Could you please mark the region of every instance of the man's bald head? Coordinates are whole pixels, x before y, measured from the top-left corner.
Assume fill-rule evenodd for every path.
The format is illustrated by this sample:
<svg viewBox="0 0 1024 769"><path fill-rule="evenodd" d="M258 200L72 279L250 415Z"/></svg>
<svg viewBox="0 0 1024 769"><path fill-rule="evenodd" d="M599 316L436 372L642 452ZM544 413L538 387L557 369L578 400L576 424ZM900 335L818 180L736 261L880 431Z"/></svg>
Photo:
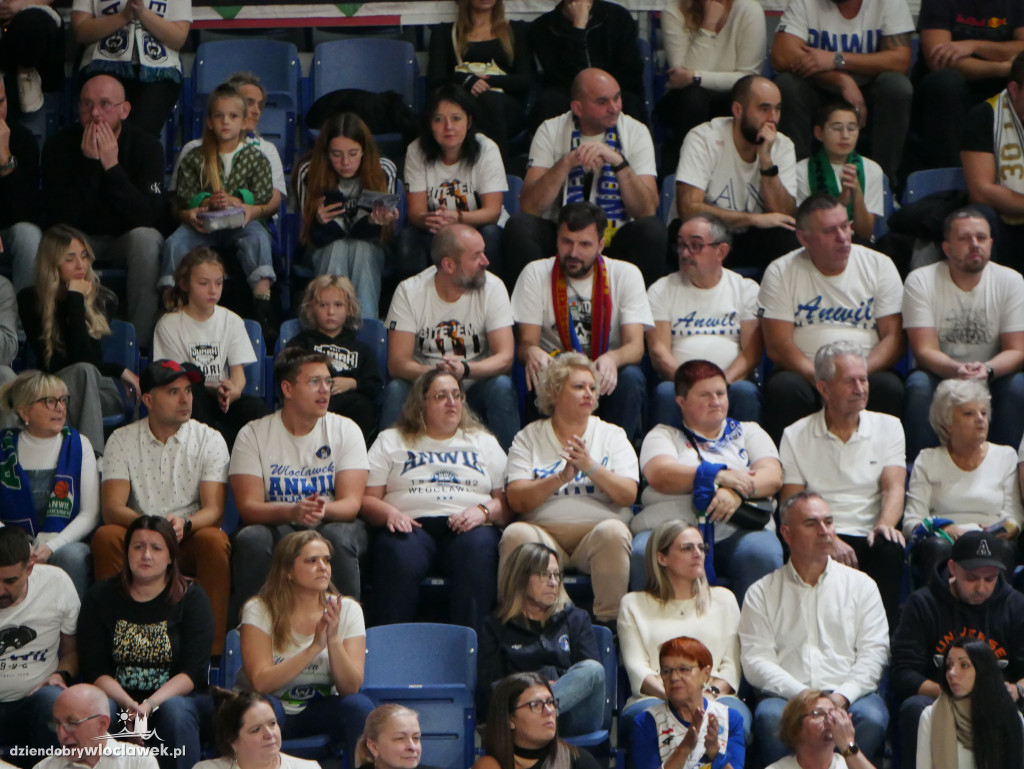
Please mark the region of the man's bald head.
<svg viewBox="0 0 1024 769"><path fill-rule="evenodd" d="M581 132L585 135L597 135L615 126L622 111L621 88L613 76L603 70L596 68L586 68L577 75L572 84L570 109L579 121Z"/></svg>

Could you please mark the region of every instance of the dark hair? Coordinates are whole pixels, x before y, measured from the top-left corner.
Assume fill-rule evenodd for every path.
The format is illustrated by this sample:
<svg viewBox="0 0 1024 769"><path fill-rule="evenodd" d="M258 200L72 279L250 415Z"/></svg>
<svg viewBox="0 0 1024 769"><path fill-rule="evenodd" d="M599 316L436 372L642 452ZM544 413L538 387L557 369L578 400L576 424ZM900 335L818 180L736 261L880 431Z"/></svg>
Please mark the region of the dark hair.
<svg viewBox="0 0 1024 769"><path fill-rule="evenodd" d="M1006 688L1004 677L994 652L987 642L966 636L959 636L946 651L940 673L940 687L947 696L953 697L945 672L945 663L951 649L960 648L968 655L975 672L974 686L969 694L974 756L977 769L1003 769L1012 765L1021 766L1024 753L1024 737L1018 712Z"/></svg>
<svg viewBox="0 0 1024 769"><path fill-rule="evenodd" d="M1020 86L1024 87L1024 51L1020 51L1012 60L1008 78L1008 82L1013 82Z"/></svg>
<svg viewBox="0 0 1024 769"><path fill-rule="evenodd" d="M273 370L274 378L280 392L281 383L285 381L293 382L298 373L304 365L312 363L323 363L330 371L329 360L326 355L298 347L287 347L275 359Z"/></svg>
<svg viewBox="0 0 1024 769"><path fill-rule="evenodd" d="M976 207L972 205L968 205L957 209L948 214L943 222L943 240L948 241L953 223L962 219L967 219L976 218L985 220L987 224L988 221L984 213Z"/></svg>
<svg viewBox="0 0 1024 769"><path fill-rule="evenodd" d="M845 111L857 114L856 108L849 102L844 99L835 99L827 102L818 109L815 118L814 125L818 127L824 127L834 112Z"/></svg>
<svg viewBox="0 0 1024 769"><path fill-rule="evenodd" d="M811 215L819 211L830 211L840 205L839 200L827 192L815 192L805 199L798 207L795 217L797 230L803 230L807 220Z"/></svg>
<svg viewBox="0 0 1024 769"><path fill-rule="evenodd" d="M29 535L22 529L14 524L0 528L0 567L6 567L18 564L27 564L31 557L32 546Z"/></svg>
<svg viewBox="0 0 1024 769"><path fill-rule="evenodd" d="M674 375L674 389L677 396L686 397L691 388L699 381L719 377L728 382L724 372L718 365L712 362L698 359L685 362L678 367Z"/></svg>
<svg viewBox="0 0 1024 769"><path fill-rule="evenodd" d="M273 710L272 700L262 694L251 690L239 691L226 690L220 687L211 687L210 691L215 702L214 727L214 742L219 755L229 757L233 756L234 750L231 744L238 739L246 713L253 707L261 703L267 704Z"/></svg>
<svg viewBox="0 0 1024 769"><path fill-rule="evenodd" d="M742 77L735 82L730 92L730 102L737 102L745 106L750 96L754 84L757 79L772 81L760 74L750 74Z"/></svg>
<svg viewBox="0 0 1024 769"><path fill-rule="evenodd" d="M125 596L129 595L133 577L129 563L129 553L134 534L140 530L153 531L161 535L170 558L166 576L168 582L167 603L173 605L181 601L190 581L181 574L179 563L179 548L176 534L171 523L161 516L143 515L135 519L128 527L123 540L123 561L119 579L121 588Z"/></svg>
<svg viewBox="0 0 1024 769"><path fill-rule="evenodd" d="M557 228L565 224L571 232L578 232L592 225L596 226L598 237L603 237L607 224L607 217L601 208L588 201L579 201L564 205L559 212L557 220Z"/></svg>
<svg viewBox="0 0 1024 769"><path fill-rule="evenodd" d="M477 132L475 122L476 103L466 90L453 84L445 84L436 89L430 96L423 110L421 128L419 136L420 147L426 160L432 162L441 159L442 150L433 133L432 124L433 116L442 102L450 102L461 108L468 115L466 135L459 151L459 160L475 164L480 154L480 146L476 139Z"/></svg>
<svg viewBox="0 0 1024 769"><path fill-rule="evenodd" d="M540 674L531 672L512 674L498 681L492 692L483 742L485 753L495 759L501 769L515 769L514 744L514 732L510 727L509 718L514 714L519 697L528 689L534 686L540 686L551 691L549 682ZM576 748L559 739L556 731L556 735L547 748L545 757L536 765L536 769L569 769L571 759L577 755Z"/></svg>

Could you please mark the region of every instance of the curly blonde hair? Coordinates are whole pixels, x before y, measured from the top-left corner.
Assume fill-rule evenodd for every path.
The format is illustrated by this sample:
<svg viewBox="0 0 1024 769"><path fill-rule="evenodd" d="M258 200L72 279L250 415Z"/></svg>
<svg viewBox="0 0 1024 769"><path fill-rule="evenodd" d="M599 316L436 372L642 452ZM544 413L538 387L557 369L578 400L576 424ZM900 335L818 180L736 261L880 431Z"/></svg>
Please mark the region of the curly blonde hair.
<svg viewBox="0 0 1024 769"><path fill-rule="evenodd" d="M551 416L555 405L569 376L573 371L582 370L589 371L593 377L596 395L600 397L600 378L595 363L580 353L564 353L559 356L541 372L539 385L536 394L536 404L539 411L546 416Z"/></svg>

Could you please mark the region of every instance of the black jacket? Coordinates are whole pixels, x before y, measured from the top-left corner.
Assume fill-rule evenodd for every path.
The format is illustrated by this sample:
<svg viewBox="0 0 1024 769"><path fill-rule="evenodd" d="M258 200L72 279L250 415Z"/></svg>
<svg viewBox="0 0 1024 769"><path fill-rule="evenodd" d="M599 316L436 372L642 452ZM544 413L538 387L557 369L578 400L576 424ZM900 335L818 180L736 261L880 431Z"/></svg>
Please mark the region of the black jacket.
<svg viewBox="0 0 1024 769"><path fill-rule="evenodd" d="M975 606L959 600L950 589L948 571L944 568L934 575L929 585L914 592L905 605L892 644L892 679L895 692L901 701L917 693L921 684L927 680L939 682L940 670L935 661L935 655L943 655L953 640L964 634L989 642L998 659L1008 661L1003 673L1009 682L1024 678L1024 596L1016 591L1001 577L993 593L984 603Z"/></svg>
<svg viewBox="0 0 1024 769"><path fill-rule="evenodd" d="M19 222L38 222L40 218L38 206L39 198L39 150L35 139L29 130L17 123L9 124L11 133L9 146L11 153L17 160L17 168L6 176L0 177L0 229L9 227Z"/></svg>
<svg viewBox="0 0 1024 769"><path fill-rule="evenodd" d="M485 622L480 639L480 651L478 660L479 720L484 722L492 687L502 677L519 672L538 672L547 680L556 680L573 665L586 659L601 660L588 612L571 605L553 615L542 629L539 623L516 620L501 624L496 614L490 615Z"/></svg>

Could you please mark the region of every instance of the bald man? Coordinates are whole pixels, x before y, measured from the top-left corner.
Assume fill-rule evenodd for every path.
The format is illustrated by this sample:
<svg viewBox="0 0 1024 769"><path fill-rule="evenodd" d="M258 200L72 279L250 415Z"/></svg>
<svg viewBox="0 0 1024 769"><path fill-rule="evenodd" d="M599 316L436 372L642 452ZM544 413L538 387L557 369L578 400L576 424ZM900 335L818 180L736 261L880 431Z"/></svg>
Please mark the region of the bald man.
<svg viewBox="0 0 1024 769"><path fill-rule="evenodd" d="M658 202L657 175L653 143L650 132L644 124L623 113L621 87L612 75L595 67L580 71L572 83L570 111L543 122L535 133L529 155L529 165L520 199L521 212L507 220L504 233L505 284L513 285L526 263L555 255L558 212L565 203L590 201L602 209L609 224L603 233L606 255L638 265L648 286L666 272L667 233L656 213Z"/></svg>

